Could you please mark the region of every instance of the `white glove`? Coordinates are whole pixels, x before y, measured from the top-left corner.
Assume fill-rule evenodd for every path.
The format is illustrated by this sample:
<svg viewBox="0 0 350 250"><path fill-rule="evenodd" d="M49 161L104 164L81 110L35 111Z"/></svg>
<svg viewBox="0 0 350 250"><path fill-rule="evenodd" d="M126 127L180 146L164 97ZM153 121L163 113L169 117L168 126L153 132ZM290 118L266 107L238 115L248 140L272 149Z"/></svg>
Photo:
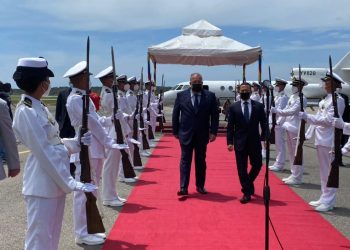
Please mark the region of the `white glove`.
<svg viewBox="0 0 350 250"><path fill-rule="evenodd" d="M80 143L84 144L82 145L90 146L91 144L92 135L91 131L87 131L80 139Z"/></svg>
<svg viewBox="0 0 350 250"><path fill-rule="evenodd" d="M120 110L119 109L115 115L115 119L119 120L124 119L124 115L122 111Z"/></svg>
<svg viewBox="0 0 350 250"><path fill-rule="evenodd" d="M307 120L307 113L305 112L299 112L299 118L305 120Z"/></svg>
<svg viewBox="0 0 350 250"><path fill-rule="evenodd" d="M129 149L129 146L126 144L113 144L112 143L111 148L116 149L120 149L118 150L123 149Z"/></svg>
<svg viewBox="0 0 350 250"><path fill-rule="evenodd" d="M348 153L348 150L343 147L341 150L342 155L344 155Z"/></svg>
<svg viewBox="0 0 350 250"><path fill-rule="evenodd" d="M132 143L138 145L140 145L140 142L132 138L128 138L127 140Z"/></svg>
<svg viewBox="0 0 350 250"><path fill-rule="evenodd" d="M271 107L270 112L273 113L277 113L277 108L275 107Z"/></svg>
<svg viewBox="0 0 350 250"><path fill-rule="evenodd" d="M159 117L163 117L163 113L159 114L158 112L156 116Z"/></svg>
<svg viewBox="0 0 350 250"><path fill-rule="evenodd" d="M332 125L333 126L340 129L343 129L345 124L342 118L333 118Z"/></svg>
<svg viewBox="0 0 350 250"><path fill-rule="evenodd" d="M89 183L83 183L78 181L75 188L74 187L74 191L91 192L95 191L99 188L93 184Z"/></svg>
<svg viewBox="0 0 350 250"><path fill-rule="evenodd" d="M150 125L150 121L145 120L144 123L146 125Z"/></svg>

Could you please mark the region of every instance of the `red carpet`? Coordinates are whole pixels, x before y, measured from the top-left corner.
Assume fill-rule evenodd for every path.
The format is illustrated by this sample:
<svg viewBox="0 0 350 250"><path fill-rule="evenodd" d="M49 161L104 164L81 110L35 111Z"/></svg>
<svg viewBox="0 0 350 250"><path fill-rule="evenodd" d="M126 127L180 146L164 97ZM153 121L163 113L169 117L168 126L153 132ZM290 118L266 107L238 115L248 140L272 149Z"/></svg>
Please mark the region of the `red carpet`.
<svg viewBox="0 0 350 250"><path fill-rule="evenodd" d="M234 153L229 153L226 149L226 142L224 137L220 137L213 143L209 144L207 154L207 175L206 188L210 193L206 195L197 194L195 190L194 166L192 170L188 199L180 200L176 195L179 185L179 160L180 152L178 141L170 136L164 136L150 158L138 184L134 188L109 235L103 248L104 250L127 249L264 249L264 207L262 197L264 168L255 184L257 194L249 204L242 205L238 202L241 194L234 158ZM278 233L284 249L333 249L350 248L350 242L291 190L272 174L270 179L271 191L271 203L270 216ZM270 228L270 249L280 249L277 241Z"/></svg>

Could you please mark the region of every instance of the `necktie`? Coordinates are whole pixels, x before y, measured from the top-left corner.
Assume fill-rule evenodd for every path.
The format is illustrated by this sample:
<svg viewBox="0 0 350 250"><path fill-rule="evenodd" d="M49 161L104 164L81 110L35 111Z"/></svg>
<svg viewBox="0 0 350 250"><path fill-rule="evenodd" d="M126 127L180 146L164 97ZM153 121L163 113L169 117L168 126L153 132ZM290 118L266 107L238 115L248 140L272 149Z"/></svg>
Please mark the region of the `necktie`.
<svg viewBox="0 0 350 250"><path fill-rule="evenodd" d="M195 113L197 113L199 108L199 105L198 94L193 95L195 96L194 107Z"/></svg>
<svg viewBox="0 0 350 250"><path fill-rule="evenodd" d="M244 102L244 117L247 123L248 121L249 123L249 113L248 102Z"/></svg>

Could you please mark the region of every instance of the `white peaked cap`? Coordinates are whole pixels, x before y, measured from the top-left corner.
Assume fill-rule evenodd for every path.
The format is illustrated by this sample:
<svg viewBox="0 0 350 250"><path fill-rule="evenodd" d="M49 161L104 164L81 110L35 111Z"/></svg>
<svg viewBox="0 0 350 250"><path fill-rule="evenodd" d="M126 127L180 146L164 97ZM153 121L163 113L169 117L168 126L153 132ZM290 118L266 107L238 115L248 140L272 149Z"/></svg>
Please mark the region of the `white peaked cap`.
<svg viewBox="0 0 350 250"><path fill-rule="evenodd" d="M85 70L87 66L87 62L86 61L82 61L78 63L69 69L63 76L65 78L74 76L80 73Z"/></svg>
<svg viewBox="0 0 350 250"><path fill-rule="evenodd" d="M127 80L127 76L124 74L121 75L116 78L117 81L121 81L125 80L126 81Z"/></svg>
<svg viewBox="0 0 350 250"><path fill-rule="evenodd" d="M113 68L114 67L110 66L100 72L96 75L95 74L94 78L98 79L106 76L112 73L113 72Z"/></svg>
<svg viewBox="0 0 350 250"><path fill-rule="evenodd" d="M38 58L32 57L34 58L20 58L18 61L17 67L18 66L23 67L40 68L44 68L48 66L46 59L42 58Z"/></svg>
<svg viewBox="0 0 350 250"><path fill-rule="evenodd" d="M136 77L134 76L130 77L127 79L127 82L131 82L135 81L136 83Z"/></svg>
<svg viewBox="0 0 350 250"><path fill-rule="evenodd" d="M285 80L281 78L275 78L275 85L277 85L279 83L286 85L289 83Z"/></svg>

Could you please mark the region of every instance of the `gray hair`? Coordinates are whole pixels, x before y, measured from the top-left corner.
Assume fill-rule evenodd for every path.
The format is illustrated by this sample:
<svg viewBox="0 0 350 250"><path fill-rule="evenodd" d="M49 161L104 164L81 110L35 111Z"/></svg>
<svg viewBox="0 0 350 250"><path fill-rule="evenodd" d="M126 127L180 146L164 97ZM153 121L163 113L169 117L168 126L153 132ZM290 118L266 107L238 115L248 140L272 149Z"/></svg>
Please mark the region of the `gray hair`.
<svg viewBox="0 0 350 250"><path fill-rule="evenodd" d="M196 75L200 76L200 77L203 81L203 78L201 74L199 73L192 73L190 77L190 80L192 80L192 78Z"/></svg>

